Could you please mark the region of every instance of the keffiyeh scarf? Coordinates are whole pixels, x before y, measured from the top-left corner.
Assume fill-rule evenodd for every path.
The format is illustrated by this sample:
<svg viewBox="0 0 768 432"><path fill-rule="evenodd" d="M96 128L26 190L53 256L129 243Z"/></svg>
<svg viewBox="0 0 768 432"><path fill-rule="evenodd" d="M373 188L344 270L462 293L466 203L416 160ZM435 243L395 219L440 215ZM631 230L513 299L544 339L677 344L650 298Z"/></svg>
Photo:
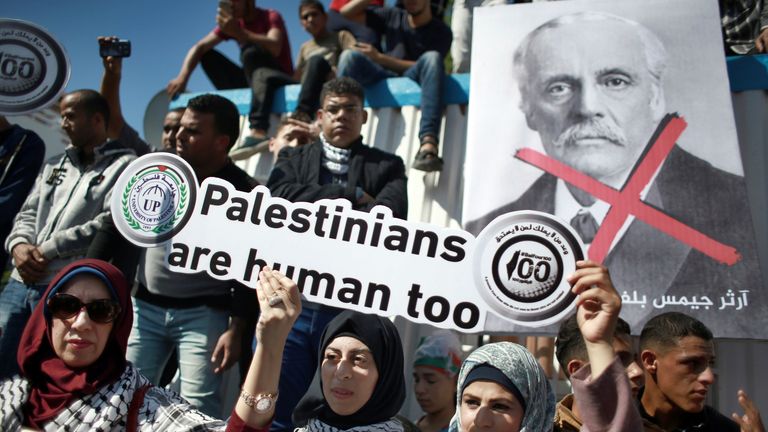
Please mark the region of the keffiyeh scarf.
<svg viewBox="0 0 768 432"><path fill-rule="evenodd" d="M526 410L521 423L520 432L538 432L551 430L556 407L554 394L548 379L536 360L530 352L522 346L508 342L501 342L482 346L471 353L462 365L459 375L457 389L461 390L469 372L478 365L487 364L496 368L506 375L515 385L525 400ZM467 432L460 429L460 406L461 396L459 399L456 413L450 424L450 432Z"/></svg>
<svg viewBox="0 0 768 432"><path fill-rule="evenodd" d="M343 176L347 174L349 169L349 160L352 150L335 147L328 142L325 137L321 134L321 139L323 147L323 153L322 162L323 166L335 176Z"/></svg>
<svg viewBox="0 0 768 432"><path fill-rule="evenodd" d="M328 425L317 419L311 419L305 428L296 428L294 432L404 432L404 429L401 423L397 420L393 419L383 422L367 425L355 427L348 429L341 429Z"/></svg>
<svg viewBox="0 0 768 432"><path fill-rule="evenodd" d="M132 365L128 365L118 380L111 384L103 386L96 392L77 399L60 412L43 427L47 431L65 431L125 430L131 401L136 390L149 383ZM196 410L177 394L166 389L151 387L146 394L138 412L138 430L211 431L222 431L227 427L223 421L211 418ZM0 383L0 431L21 431L24 423L23 407L29 395L30 385L26 379L18 376Z"/></svg>

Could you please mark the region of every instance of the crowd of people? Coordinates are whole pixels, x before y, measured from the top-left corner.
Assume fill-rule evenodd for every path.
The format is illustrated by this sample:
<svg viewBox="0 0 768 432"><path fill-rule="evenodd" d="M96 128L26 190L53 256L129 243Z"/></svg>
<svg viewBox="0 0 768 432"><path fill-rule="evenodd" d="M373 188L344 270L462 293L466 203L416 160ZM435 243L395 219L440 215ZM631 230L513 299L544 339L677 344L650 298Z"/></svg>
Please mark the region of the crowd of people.
<svg viewBox="0 0 768 432"><path fill-rule="evenodd" d="M308 36L293 64L286 29L279 11L258 8L253 0L220 1L216 27L189 50L178 74L166 87L171 96L184 91L192 71L200 64L217 89L251 88L248 130L241 133L238 108L226 98L210 93L191 98L185 108L170 110L164 118L162 140L154 149L123 118L120 105L121 57L105 57L100 89L68 92L59 102L62 128L71 141L64 154L43 162L44 144L38 135L0 118L0 235L5 240L0 262L10 264L11 274L0 295L0 429L133 430L411 431L639 431L765 431L758 411L744 391L736 396L745 413L726 417L704 403L715 378L713 335L700 321L677 312L654 316L642 329L637 351L628 325L619 318L621 302L606 267L584 260L569 280L578 299L577 313L562 323L555 346L559 367L572 383L573 393L557 403L547 374L529 350L510 342L487 343L466 356L456 335L442 330L421 342L410 365L404 364L401 339L391 320L302 301L294 281L266 267L261 270L257 289L201 274L187 275L170 272L163 247L141 249L121 237L110 219L110 199L116 179L136 157L154 151L173 152L190 164L200 182L209 176L223 179L245 192L259 183L232 162L266 150L273 154L274 166L266 184L273 196L301 203L342 198L363 212L383 204L398 218L408 217L406 164L399 156L365 145L360 132L368 119L364 86L395 76L409 77L421 86L420 148L409 167L428 172L442 170L439 143L446 55L452 55L453 72L468 72L472 8L507 3L503 1L454 1L451 27L443 23L444 1L404 0L391 8L379 0L333 0L328 9L318 0L301 0L297 11ZM763 2L721 1L725 41L732 53L765 52L768 41L768 7ZM272 100L277 87L301 82L297 110L283 117L269 137ZM231 408L222 406L222 372L239 363L242 391L227 420L217 419ZM422 416L410 420L399 416L406 396L405 378L411 374ZM240 67L213 49L230 38L241 46ZM176 371L180 395L162 386ZM99 44L109 44L114 38L99 37Z"/></svg>

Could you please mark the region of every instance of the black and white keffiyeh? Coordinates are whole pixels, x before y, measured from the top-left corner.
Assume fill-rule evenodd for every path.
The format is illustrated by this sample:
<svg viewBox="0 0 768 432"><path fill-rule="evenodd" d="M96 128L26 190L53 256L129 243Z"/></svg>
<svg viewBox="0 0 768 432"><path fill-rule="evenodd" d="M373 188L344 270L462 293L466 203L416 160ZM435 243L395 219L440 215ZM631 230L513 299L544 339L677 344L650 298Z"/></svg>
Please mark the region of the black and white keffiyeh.
<svg viewBox="0 0 768 432"><path fill-rule="evenodd" d="M351 154L351 150L336 147L330 144L321 133L321 139L323 147L323 152L322 163L325 168L335 176L343 176L347 174L349 169L349 159Z"/></svg>
<svg viewBox="0 0 768 432"><path fill-rule="evenodd" d="M396 419L392 419L383 422L355 427L348 429L340 429L324 423L317 419L312 419L304 428L296 428L294 432L404 432L404 429L401 423Z"/></svg>
<svg viewBox="0 0 768 432"><path fill-rule="evenodd" d="M94 431L125 430L131 401L137 389L150 383L130 363L118 380L111 384L104 386L96 392L76 400L45 425L44 431ZM138 429L142 431L170 430L177 431L224 431L227 423L208 416L197 410L173 391L152 386L146 393L137 418ZM0 430L9 432L22 430L23 422L23 407L29 395L30 385L27 380L18 376L0 383Z"/></svg>

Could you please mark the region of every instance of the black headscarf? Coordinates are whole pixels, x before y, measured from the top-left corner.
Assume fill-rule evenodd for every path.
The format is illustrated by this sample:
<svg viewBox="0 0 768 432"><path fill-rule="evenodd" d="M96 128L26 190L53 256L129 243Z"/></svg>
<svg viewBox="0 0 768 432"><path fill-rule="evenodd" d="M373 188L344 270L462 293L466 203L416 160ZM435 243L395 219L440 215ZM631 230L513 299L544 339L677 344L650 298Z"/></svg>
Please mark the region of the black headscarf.
<svg viewBox="0 0 768 432"><path fill-rule="evenodd" d="M308 391L294 410L292 421L301 428L314 418L334 427L344 429L373 424L389 420L397 414L405 400L404 363L402 346L396 327L389 319L348 310L341 313L329 323L322 334L317 371ZM370 350L374 359L379 375L375 388L369 400L356 412L347 416L341 416L332 411L323 396L320 370L322 366L325 349L337 336L351 336L363 342Z"/></svg>

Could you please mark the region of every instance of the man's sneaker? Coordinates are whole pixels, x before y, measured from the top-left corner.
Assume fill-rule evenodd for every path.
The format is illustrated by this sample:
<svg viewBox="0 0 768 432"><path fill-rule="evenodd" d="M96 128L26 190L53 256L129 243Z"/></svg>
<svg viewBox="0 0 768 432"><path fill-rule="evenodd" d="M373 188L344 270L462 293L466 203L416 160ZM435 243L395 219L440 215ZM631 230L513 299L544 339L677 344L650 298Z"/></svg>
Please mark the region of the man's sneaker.
<svg viewBox="0 0 768 432"><path fill-rule="evenodd" d="M228 156L233 160L237 161L246 159L256 154L267 150L269 146L269 137L259 138L248 136L242 140L241 144L231 149Z"/></svg>

